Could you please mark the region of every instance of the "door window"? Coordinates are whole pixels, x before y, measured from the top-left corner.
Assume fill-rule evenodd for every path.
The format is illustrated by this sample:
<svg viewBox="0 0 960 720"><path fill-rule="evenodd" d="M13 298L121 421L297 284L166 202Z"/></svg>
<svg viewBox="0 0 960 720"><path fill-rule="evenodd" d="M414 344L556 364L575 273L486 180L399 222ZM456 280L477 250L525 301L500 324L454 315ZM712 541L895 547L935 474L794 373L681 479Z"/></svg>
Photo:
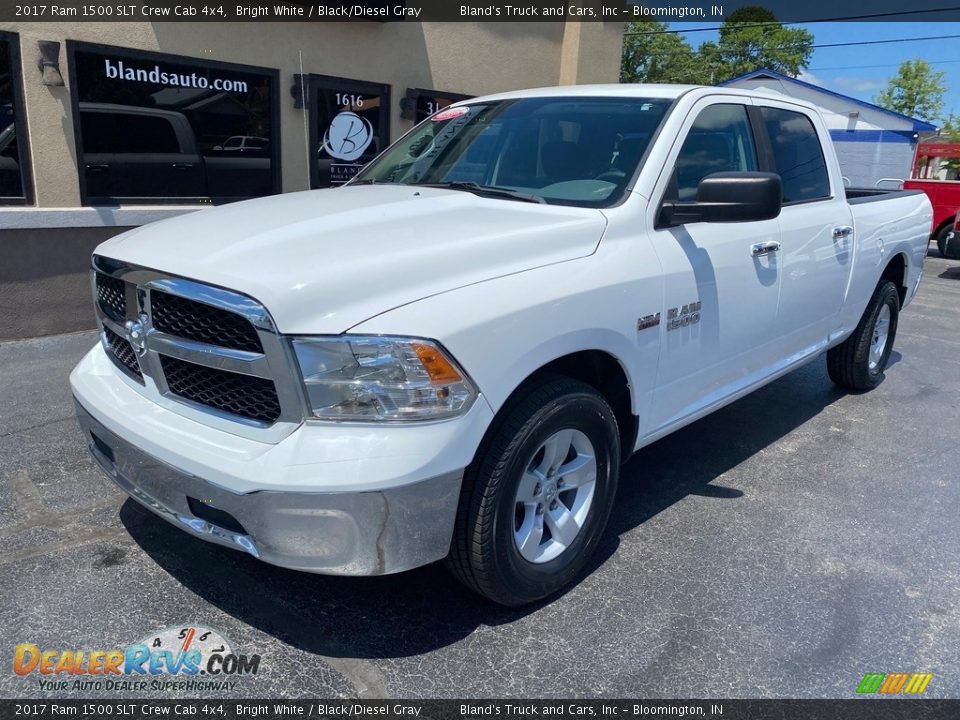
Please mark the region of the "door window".
<svg viewBox="0 0 960 720"><path fill-rule="evenodd" d="M783 188L783 203L789 203L816 200L830 197L829 179L820 141L811 120L805 114L769 107L761 107L761 113L772 148L776 172L781 176Z"/></svg>
<svg viewBox="0 0 960 720"><path fill-rule="evenodd" d="M698 185L703 178L713 173L735 171L754 171L758 169L757 157L752 133L745 106L736 104L715 104L701 111L689 131L678 156L668 196L668 200L691 201L695 200Z"/></svg>

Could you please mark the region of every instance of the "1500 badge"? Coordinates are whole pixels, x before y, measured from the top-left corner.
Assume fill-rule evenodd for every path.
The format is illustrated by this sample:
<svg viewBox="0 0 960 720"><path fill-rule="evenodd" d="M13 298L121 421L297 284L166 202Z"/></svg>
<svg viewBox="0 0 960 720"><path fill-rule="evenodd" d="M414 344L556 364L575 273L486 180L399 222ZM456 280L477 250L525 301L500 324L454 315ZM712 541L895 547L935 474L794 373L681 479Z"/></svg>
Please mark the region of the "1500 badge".
<svg viewBox="0 0 960 720"><path fill-rule="evenodd" d="M679 307L667 309L667 317L666 330L670 331L698 323L701 316L700 310L702 305L701 300Z"/></svg>

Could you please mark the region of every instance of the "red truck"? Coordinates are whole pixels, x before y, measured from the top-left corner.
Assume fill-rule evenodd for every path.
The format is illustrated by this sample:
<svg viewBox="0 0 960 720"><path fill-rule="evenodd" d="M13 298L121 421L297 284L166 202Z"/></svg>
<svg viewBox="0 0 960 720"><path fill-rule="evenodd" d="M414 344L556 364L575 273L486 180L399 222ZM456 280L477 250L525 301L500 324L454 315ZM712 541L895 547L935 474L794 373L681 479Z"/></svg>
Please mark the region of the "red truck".
<svg viewBox="0 0 960 720"><path fill-rule="evenodd" d="M921 189L928 197L933 207L933 234L941 254L947 255L947 237L951 233L960 208L960 179L946 180L930 176L943 167L943 161L954 159L960 161L960 144L930 142L919 142L915 155L911 177L903 182L903 189ZM953 255L953 242L949 249Z"/></svg>

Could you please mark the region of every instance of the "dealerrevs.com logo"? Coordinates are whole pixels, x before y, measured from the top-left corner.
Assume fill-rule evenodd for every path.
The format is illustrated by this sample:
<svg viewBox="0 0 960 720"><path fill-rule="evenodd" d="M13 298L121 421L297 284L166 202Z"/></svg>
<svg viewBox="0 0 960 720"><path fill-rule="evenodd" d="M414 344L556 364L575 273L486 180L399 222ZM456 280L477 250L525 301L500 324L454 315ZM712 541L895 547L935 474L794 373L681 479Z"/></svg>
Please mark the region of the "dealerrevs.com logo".
<svg viewBox="0 0 960 720"><path fill-rule="evenodd" d="M42 691L85 691L100 690L131 691L162 690L230 692L236 688L239 676L256 675L260 668L260 654L238 654L221 632L193 624L185 627L169 627L124 648L98 649L57 649L43 648L33 643L19 643L14 650L13 670L16 675L36 677Z"/></svg>

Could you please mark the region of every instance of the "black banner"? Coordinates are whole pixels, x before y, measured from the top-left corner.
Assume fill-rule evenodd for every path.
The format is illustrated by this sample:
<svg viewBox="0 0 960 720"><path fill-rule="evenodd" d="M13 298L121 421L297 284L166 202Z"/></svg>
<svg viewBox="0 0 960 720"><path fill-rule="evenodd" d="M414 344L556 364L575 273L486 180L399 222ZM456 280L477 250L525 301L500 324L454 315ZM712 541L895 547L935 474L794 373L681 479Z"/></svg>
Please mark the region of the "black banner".
<svg viewBox="0 0 960 720"><path fill-rule="evenodd" d="M868 4L839 4L832 0L810 0L804 3L788 0L533 0L356 0L308 2L304 0L282 0L270 3L243 2L150 0L132 3L92 2L85 0L65 0L57 3L4 3L0 10L0 21L60 22L65 21L163 21L324 22L473 21L496 22L623 22L648 19L672 22L720 22L741 7L761 5L771 10L780 22L859 21L960 21L960 11L955 0L926 0L919 6L905 4L900 0L875 0Z"/></svg>
<svg viewBox="0 0 960 720"><path fill-rule="evenodd" d="M164 717L237 720L253 718L357 718L435 720L528 720L555 717L563 720L608 718L612 720L647 720L651 718L720 718L727 720L951 720L960 716L960 700L880 699L862 699L845 700L431 700L417 701L395 700L268 700L264 699L226 700L0 700L0 718L87 717L103 720Z"/></svg>

